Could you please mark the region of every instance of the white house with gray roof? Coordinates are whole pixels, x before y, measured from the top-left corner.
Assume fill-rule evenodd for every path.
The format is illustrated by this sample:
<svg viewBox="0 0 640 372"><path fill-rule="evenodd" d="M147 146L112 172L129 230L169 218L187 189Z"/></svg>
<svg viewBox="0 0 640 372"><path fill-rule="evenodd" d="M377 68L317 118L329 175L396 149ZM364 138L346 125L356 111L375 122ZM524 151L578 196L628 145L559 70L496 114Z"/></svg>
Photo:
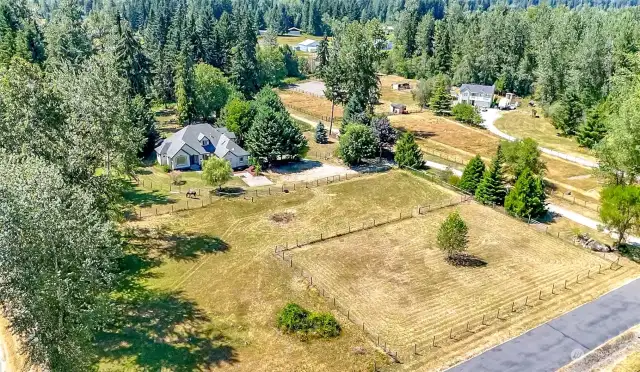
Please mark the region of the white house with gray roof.
<svg viewBox="0 0 640 372"><path fill-rule="evenodd" d="M155 150L157 157L158 163L162 165L167 165L172 169L199 169L203 161L207 159L211 156L215 156L229 161L232 168L240 168L248 166L249 153L234 142L236 138L234 133L229 131L223 127L215 128L209 124L202 123L189 125L164 140Z"/></svg>
<svg viewBox="0 0 640 372"><path fill-rule="evenodd" d="M492 103L495 87L491 86L471 84L462 84L458 96L458 103L467 103L473 106L483 108L490 108Z"/></svg>

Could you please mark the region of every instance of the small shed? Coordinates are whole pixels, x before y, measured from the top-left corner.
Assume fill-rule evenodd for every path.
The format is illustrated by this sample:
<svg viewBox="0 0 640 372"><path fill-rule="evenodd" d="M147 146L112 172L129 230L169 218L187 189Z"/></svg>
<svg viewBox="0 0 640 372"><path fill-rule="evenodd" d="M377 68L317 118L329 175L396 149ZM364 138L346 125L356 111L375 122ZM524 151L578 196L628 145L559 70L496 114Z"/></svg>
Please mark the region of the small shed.
<svg viewBox="0 0 640 372"><path fill-rule="evenodd" d="M406 105L399 103L391 103L390 106L390 112L393 114L407 114Z"/></svg>
<svg viewBox="0 0 640 372"><path fill-rule="evenodd" d="M300 36L301 34L301 30L295 27L292 27L288 29L287 35L292 36Z"/></svg>
<svg viewBox="0 0 640 372"><path fill-rule="evenodd" d="M401 82L397 83L392 83L392 89L395 90L410 90L411 88L411 86L409 82Z"/></svg>

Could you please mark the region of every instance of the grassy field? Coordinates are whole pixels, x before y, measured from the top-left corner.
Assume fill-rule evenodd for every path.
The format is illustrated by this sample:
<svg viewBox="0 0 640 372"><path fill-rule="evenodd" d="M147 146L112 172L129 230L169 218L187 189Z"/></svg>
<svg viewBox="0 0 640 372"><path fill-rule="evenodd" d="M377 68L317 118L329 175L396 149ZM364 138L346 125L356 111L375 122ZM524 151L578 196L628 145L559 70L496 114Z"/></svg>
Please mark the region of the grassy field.
<svg viewBox="0 0 640 372"><path fill-rule="evenodd" d="M507 112L495 122L495 126L502 131L518 138L524 138L529 137L534 139L542 146L573 155L581 157L594 161L595 159L588 149L579 146L575 139L568 137L559 136L557 131L548 119L541 116L537 118L532 118L530 108L523 108L513 111Z"/></svg>
<svg viewBox="0 0 640 372"><path fill-rule="evenodd" d="M423 112L418 114L390 116L390 120L394 126L401 130L408 130L414 132L420 145L425 148L434 149L444 153L452 158L461 159L466 162L476 154L480 154L484 159L489 159L494 155L500 139L483 130L461 125L441 117L437 117L430 112ZM592 170L573 163L542 154L542 159L547 165L547 178L561 189L582 192L585 196L597 199L600 183L592 174Z"/></svg>
<svg viewBox="0 0 640 372"><path fill-rule="evenodd" d="M636 372L640 371L640 351L636 351L627 356L623 361L618 364L613 368L612 372Z"/></svg>
<svg viewBox="0 0 640 372"><path fill-rule="evenodd" d="M303 114L309 115L316 119L323 118L327 118L331 116L331 102L324 98L288 90L278 90L277 92L283 103L287 106ZM334 109L334 119L340 119L343 115L343 109L340 105L336 105Z"/></svg>
<svg viewBox="0 0 640 372"><path fill-rule="evenodd" d="M294 46L305 40L310 39L320 41L324 37L320 36L317 36L305 34L303 34L299 36L295 36L283 35L277 37L277 43L280 45L287 45Z"/></svg>
<svg viewBox="0 0 640 372"><path fill-rule="evenodd" d="M421 217L291 251L294 262L305 268L318 284L327 288L354 317L364 322L371 332L376 333L405 359L404 367L409 370L438 368L457 362L522 332L602 294L640 272L636 266L628 263L622 269L595 274L600 265L609 266L609 262L585 250L562 242L497 212L476 204L465 204L429 213ZM487 266L471 267L453 267L444 260L443 254L435 245L438 226L452 210L458 210L470 227L469 252ZM564 290L564 279L570 279L569 287ZM497 309L501 309L501 320L496 319ZM578 274L582 276L579 283L574 283ZM556 285L555 294L551 294L552 284ZM483 315L487 316L486 325L482 325ZM437 347L431 346L435 335ZM515 300L515 312L510 311ZM416 347L419 355L412 355ZM592 278L587 279L588 268ZM542 289L542 301L538 298Z"/></svg>
<svg viewBox="0 0 640 372"><path fill-rule="evenodd" d="M398 91L392 89L392 83L409 82L411 86L411 89L416 88L417 80L404 78L396 75L379 75L380 83L380 91L381 95L380 100L380 105L376 106L376 112L389 113L389 103L401 103L406 105L408 110L413 111L421 109L412 98L411 90Z"/></svg>
<svg viewBox="0 0 640 372"><path fill-rule="evenodd" d="M451 197L450 192L404 172L389 172L257 200L253 203L240 199L226 199L215 201L213 206L177 214L161 216L130 223L128 227L137 238L134 245L137 253L130 259L141 272L135 290L122 298L122 320L97 339L102 355L101 370L205 370L231 365L235 370L306 371L347 370L354 371L370 371L374 360L383 365L387 359L379 354L358 329L338 313L337 317L343 328L343 334L335 340L302 341L294 337L282 334L274 327L275 314L287 301L295 301L312 310L330 311L328 305L272 256L273 246L295 235L306 236L360 221L394 215L420 204L434 202ZM273 221L273 216L284 211L295 216L287 223Z"/></svg>

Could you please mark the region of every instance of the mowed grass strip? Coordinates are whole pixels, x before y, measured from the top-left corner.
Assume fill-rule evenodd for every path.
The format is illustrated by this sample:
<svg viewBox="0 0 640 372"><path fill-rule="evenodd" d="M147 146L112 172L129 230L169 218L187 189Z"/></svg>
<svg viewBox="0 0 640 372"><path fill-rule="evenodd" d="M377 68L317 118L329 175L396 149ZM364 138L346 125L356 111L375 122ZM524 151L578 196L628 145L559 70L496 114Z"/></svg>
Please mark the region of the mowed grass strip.
<svg viewBox="0 0 640 372"><path fill-rule="evenodd" d="M591 279L585 279L589 268L593 276L600 266L609 267L609 262L583 249L559 241L489 208L471 203L428 213L424 216L292 251L294 262L305 268L318 284L324 287L361 322L379 335L388 345L406 358L414 359L412 352L415 344L424 357L410 363L416 368L435 368L452 363L540 323L601 294L640 272L635 265L598 275ZM469 253L486 262L484 267L456 267L449 265L435 243L439 225L450 212L457 209L470 227ZM563 290L564 279L573 280L578 273L583 277L583 284L570 284L570 290ZM480 339L465 330L467 320L482 335ZM517 301L517 312L527 311L523 316L511 316L510 304ZM510 321L495 321L494 317L499 307ZM491 318L491 326L480 326L483 314ZM464 338L464 342L457 343L447 338L452 327L454 338ZM530 296L528 303L536 306L524 308L525 296ZM544 301L538 301L539 290L545 291ZM439 348L432 348L433 336L437 337ZM557 296L549 294L555 283Z"/></svg>
<svg viewBox="0 0 640 372"><path fill-rule="evenodd" d="M275 315L289 300L316 311L332 311L329 305L313 291L309 291L306 283L273 256L273 247L286 239L341 228L347 224L395 215L401 211L409 211L417 205L440 202L453 197L450 192L403 171L392 171L387 173L367 175L353 180L257 199L254 203L238 199L222 199L205 208L146 219L128 224L142 236L135 244L150 252L155 257L153 266L141 284L148 291L170 293L181 301L187 299L202 315L195 319L184 320L178 315L153 321L154 310L145 307L144 322L154 324L148 336L136 338L129 336L125 328L106 348L101 370L156 370L159 365L170 369L189 359L188 368L205 370L230 365L241 371L269 370L274 371L308 370L313 371L341 370L371 371L375 359L380 367L387 359L374 349L359 327L355 326L339 313L335 313L345 331L335 340L301 341L295 337L281 334L275 327ZM210 361L213 354L186 341L187 336L215 342L217 349L226 350L225 357ZM294 216L290 222L275 222L272 216L288 211ZM157 302L155 306L171 308L167 304Z"/></svg>

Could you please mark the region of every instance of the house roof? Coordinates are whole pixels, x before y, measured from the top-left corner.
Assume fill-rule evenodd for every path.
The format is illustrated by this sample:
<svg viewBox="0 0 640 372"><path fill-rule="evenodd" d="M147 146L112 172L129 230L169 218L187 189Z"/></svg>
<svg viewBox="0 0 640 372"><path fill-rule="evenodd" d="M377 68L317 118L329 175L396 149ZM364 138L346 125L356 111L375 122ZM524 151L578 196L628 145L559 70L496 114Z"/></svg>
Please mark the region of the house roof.
<svg viewBox="0 0 640 372"><path fill-rule="evenodd" d="M480 93L484 94L493 95L494 94L495 86L491 86L472 84L462 84L460 88L460 92L467 90L471 93Z"/></svg>
<svg viewBox="0 0 640 372"><path fill-rule="evenodd" d="M292 27L287 30L289 31L301 31L301 29L294 27Z"/></svg>
<svg viewBox="0 0 640 372"><path fill-rule="evenodd" d="M319 44L318 41L311 39L306 39L298 44L298 45L305 46L311 46L315 44Z"/></svg>
<svg viewBox="0 0 640 372"><path fill-rule="evenodd" d="M159 154L174 157L185 145L202 155L213 153L217 156L222 157L230 152L237 156L247 156L250 154L234 142L236 138L235 134L229 131L224 127L215 128L209 124L203 123L199 123L186 126L163 141L161 145L154 149ZM201 142L206 137L210 143L208 146L202 146Z"/></svg>
<svg viewBox="0 0 640 372"><path fill-rule="evenodd" d="M399 103L390 103L391 107L396 108L406 108L406 105Z"/></svg>

